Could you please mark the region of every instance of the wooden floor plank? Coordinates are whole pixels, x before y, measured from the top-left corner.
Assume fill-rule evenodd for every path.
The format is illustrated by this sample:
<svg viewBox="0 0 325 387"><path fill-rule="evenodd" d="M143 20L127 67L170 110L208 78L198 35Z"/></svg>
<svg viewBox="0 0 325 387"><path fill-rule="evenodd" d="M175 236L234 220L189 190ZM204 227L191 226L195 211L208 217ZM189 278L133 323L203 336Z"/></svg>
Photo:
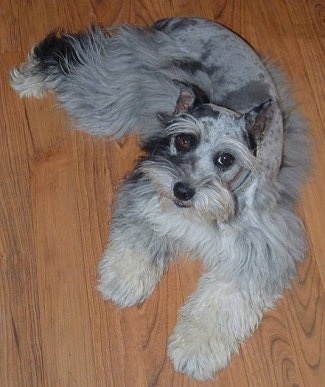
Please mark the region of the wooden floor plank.
<svg viewBox="0 0 325 387"><path fill-rule="evenodd" d="M0 262L0 385L8 387L33 386L117 386L229 387L290 386L321 387L325 385L325 239L323 235L323 217L325 213L325 106L324 25L325 5L322 0L255 0L196 0L73 1L63 0L42 1L2 0L0 6ZM8 81L9 69L23 60L33 45L53 29L79 30L94 22L110 25L127 22L147 26L157 19L176 15L206 17L221 22L243 36L260 52L275 59L294 84L296 95L315 139L313 177L305 187L299 209L306 225L311 251L299 271L299 276L274 309L266 314L259 329L243 346L228 368L220 372L215 381L197 382L175 372L166 354L168 338L172 332L181 306L195 288L201 272L200 264L184 260L172 266L148 301L137 307L122 310L108 302L104 302L97 291L97 263L106 243L114 193L121 179L132 169L139 154L135 138L113 142L103 139L94 139L83 133L69 129L70 125L64 112L54 109L55 98L51 96L43 100L20 100L10 88Z"/></svg>

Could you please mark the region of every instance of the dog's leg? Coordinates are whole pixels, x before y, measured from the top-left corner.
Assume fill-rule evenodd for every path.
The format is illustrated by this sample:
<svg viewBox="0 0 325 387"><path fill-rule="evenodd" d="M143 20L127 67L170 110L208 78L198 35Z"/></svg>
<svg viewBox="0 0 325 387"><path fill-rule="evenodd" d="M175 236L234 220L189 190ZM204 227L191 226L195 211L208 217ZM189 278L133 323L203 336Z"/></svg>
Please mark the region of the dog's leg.
<svg viewBox="0 0 325 387"><path fill-rule="evenodd" d="M148 250L125 246L126 242L121 241L113 241L106 249L101 260L99 267L100 280L98 288L105 300L111 300L121 307L128 307L143 302L153 291L156 285L160 280L167 265L166 260L163 256L157 256L153 258ZM159 252L164 255L163 251Z"/></svg>
<svg viewBox="0 0 325 387"><path fill-rule="evenodd" d="M104 299L113 301L121 307L131 306L142 302L152 293L174 255L175 248L167 236L161 236L152 226L147 218L156 218L160 213L157 194L147 180L135 171L133 175L121 186L113 212L110 234L110 240L99 265L100 282L98 287Z"/></svg>
<svg viewBox="0 0 325 387"><path fill-rule="evenodd" d="M213 377L214 373L227 366L232 355L239 351L239 345L255 330L265 310L272 307L274 303L281 295L285 287L290 285L291 278L295 275L296 265L303 257L305 250L304 228L300 220L292 213L283 209L273 209L275 214L270 214L260 221L260 226L256 227L258 217L254 217L255 227L240 230L228 229L225 240L220 240L221 247L219 261L215 261L215 266L203 276L195 293L188 301L181 311L180 318L170 341L169 350L169 355L173 362L176 370L198 379L205 379Z"/></svg>
<svg viewBox="0 0 325 387"><path fill-rule="evenodd" d="M240 342L244 340L257 325L261 319L262 313L261 307L256 305L252 296L240 291L232 283L216 283L213 272L207 274L202 278L197 292L192 295L181 311L180 317L169 344L169 355L177 372L185 373L191 377L201 380L212 378L216 372L227 366L232 355L238 351Z"/></svg>

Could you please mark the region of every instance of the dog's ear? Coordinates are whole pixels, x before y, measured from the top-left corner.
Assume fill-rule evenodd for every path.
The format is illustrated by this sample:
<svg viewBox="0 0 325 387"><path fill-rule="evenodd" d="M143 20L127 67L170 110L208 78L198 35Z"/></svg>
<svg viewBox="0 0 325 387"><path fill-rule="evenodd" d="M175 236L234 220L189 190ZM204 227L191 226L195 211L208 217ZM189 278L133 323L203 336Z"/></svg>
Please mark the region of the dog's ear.
<svg viewBox="0 0 325 387"><path fill-rule="evenodd" d="M267 114L272 104L272 100L271 99L255 107L246 113L244 115L246 123L246 129L248 133L250 139L256 144L257 144L262 140L265 126L267 118Z"/></svg>
<svg viewBox="0 0 325 387"><path fill-rule="evenodd" d="M196 105L204 103L208 103L210 102L209 98L205 92L200 88L197 85L184 83L177 80L172 81L179 86L180 92L179 97L177 101L175 109L174 114L178 114L184 112L186 112L190 110Z"/></svg>
<svg viewBox="0 0 325 387"><path fill-rule="evenodd" d="M185 84L178 81L173 81L178 84L180 88L180 92L178 100L177 100L175 109L174 114L177 114L188 111L190 109L194 106L195 99L195 95L193 90L190 86Z"/></svg>
<svg viewBox="0 0 325 387"><path fill-rule="evenodd" d="M190 112L196 105L210 102L210 100L206 93L200 88L193 84L188 84L177 80L173 80L174 84L176 84L179 88L179 96L177 100L175 108L173 113L160 112L156 115L160 124L166 127L172 123L176 115L183 113Z"/></svg>

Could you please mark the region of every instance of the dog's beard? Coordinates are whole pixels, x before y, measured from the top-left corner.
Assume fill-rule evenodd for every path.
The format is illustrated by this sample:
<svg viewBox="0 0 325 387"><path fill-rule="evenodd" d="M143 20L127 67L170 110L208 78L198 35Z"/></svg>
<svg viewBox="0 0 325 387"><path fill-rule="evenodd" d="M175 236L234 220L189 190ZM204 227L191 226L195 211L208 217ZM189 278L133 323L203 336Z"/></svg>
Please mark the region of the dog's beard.
<svg viewBox="0 0 325 387"><path fill-rule="evenodd" d="M190 206L185 208L183 212L185 217L195 220L205 221L206 222L213 221L224 222L230 219L234 214L235 207L234 200L230 192L217 181L210 180L208 183L203 186L198 188L197 192L193 198Z"/></svg>
<svg viewBox="0 0 325 387"><path fill-rule="evenodd" d="M149 179L155 188L159 199L162 210L166 212L176 212L193 221L206 222L210 222L214 221L221 222L225 222L233 217L235 210L235 202L232 194L221 182L218 176L209 176L195 184L196 194L189 200L185 201L181 201L176 198L173 193L173 188L176 182L182 180L182 173L171 163L165 159L160 159L159 162L148 160L142 164L140 169Z"/></svg>

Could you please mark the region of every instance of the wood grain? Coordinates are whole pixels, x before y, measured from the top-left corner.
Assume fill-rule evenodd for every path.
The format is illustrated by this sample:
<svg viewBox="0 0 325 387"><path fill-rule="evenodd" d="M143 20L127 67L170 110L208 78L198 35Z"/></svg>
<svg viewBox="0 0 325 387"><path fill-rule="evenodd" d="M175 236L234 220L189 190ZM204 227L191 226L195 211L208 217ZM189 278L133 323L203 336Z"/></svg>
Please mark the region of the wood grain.
<svg viewBox="0 0 325 387"><path fill-rule="evenodd" d="M253 1L209 0L144 0L124 1L114 0L46 1L1 0L0 9L0 250L0 385L8 387L33 386L162 386L186 387L203 386L294 386L325 387L325 241L323 229L323 218L325 214L325 96L324 92L325 2L320 0L257 0ZM119 182L133 167L139 153L134 137L116 143L103 139L95 139L71 129L64 112L54 109L55 97L39 100L19 100L8 84L8 70L24 59L32 45L53 29L61 27L70 30L80 29L95 21L109 26L125 22L147 25L160 18L174 15L207 17L228 26L248 40L256 49L279 62L293 82L301 108L309 123L315 141L314 154L314 175L304 191L299 210L306 224L310 243L310 253L299 270L299 276L274 310L267 313L255 334L245 343L228 368L220 373L214 381L199 383L175 372L166 354L167 340L175 325L178 311L186 298L195 288L201 269L197 263L182 261L172 266L149 300L137 307L122 310L101 299L96 289L98 260L106 242L113 196Z"/></svg>

